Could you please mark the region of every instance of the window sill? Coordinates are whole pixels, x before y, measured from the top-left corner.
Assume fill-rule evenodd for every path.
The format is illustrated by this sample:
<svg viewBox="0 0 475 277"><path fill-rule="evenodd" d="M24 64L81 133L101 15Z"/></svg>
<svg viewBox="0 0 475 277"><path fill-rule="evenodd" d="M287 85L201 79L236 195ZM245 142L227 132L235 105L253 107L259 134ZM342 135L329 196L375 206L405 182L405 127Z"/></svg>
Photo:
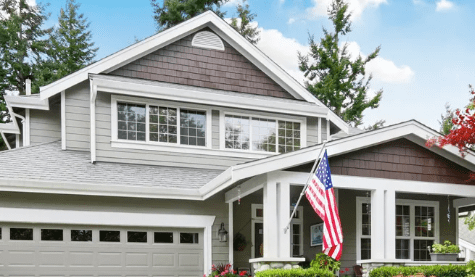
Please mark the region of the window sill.
<svg viewBox="0 0 475 277"><path fill-rule="evenodd" d="M169 152L189 154L206 155L213 156L234 157L239 158L258 159L276 155L276 153L265 153L247 152L232 150L213 149L206 147L193 146L181 145L165 145L155 144L144 142L131 141L115 140L111 140L111 147L115 148L130 149L147 150Z"/></svg>

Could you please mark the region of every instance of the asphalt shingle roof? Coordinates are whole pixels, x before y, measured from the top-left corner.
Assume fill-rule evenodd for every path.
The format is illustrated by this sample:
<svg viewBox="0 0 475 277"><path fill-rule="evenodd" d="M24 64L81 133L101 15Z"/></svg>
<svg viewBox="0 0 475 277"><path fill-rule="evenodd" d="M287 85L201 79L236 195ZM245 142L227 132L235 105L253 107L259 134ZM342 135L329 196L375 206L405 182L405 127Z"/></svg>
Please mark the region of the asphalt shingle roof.
<svg viewBox="0 0 475 277"><path fill-rule="evenodd" d="M191 189L198 189L223 172L222 170L204 169L176 167L103 162L97 162L91 165L89 152L66 150L61 150L61 142L58 141L0 152L0 156L4 162L0 168L0 179L4 179L61 182L93 184L127 186Z"/></svg>

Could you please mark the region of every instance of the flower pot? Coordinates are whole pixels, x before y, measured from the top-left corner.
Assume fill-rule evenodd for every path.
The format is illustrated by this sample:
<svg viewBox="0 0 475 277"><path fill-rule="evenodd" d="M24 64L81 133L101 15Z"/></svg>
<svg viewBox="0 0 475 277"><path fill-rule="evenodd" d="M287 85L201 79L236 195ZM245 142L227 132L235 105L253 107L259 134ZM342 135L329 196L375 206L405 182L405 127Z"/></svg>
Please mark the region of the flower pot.
<svg viewBox="0 0 475 277"><path fill-rule="evenodd" d="M431 259L431 261L457 261L458 255L458 253L430 253Z"/></svg>

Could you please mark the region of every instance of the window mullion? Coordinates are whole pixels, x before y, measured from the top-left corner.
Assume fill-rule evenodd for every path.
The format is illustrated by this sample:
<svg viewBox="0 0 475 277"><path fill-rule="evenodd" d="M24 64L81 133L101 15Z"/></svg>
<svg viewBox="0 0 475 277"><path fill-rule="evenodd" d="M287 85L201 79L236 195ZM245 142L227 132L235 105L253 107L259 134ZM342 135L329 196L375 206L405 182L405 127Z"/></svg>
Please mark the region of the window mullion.
<svg viewBox="0 0 475 277"><path fill-rule="evenodd" d="M275 153L280 153L278 152L279 146L279 144L278 140L279 140L278 134L279 124L279 120L276 120L275 135Z"/></svg>
<svg viewBox="0 0 475 277"><path fill-rule="evenodd" d="M181 145L181 132L180 128L181 124L181 109L179 108L175 109L177 110L176 121L177 119L177 144L180 145Z"/></svg>
<svg viewBox="0 0 475 277"><path fill-rule="evenodd" d="M146 121L145 125L146 123L145 129L146 127L145 137L146 135L146 141L148 144L150 136L149 122L150 120L149 121L150 111L149 104L146 104L146 115L145 117Z"/></svg>
<svg viewBox="0 0 475 277"><path fill-rule="evenodd" d="M253 151L253 123L253 119L250 115L249 120L249 131L250 135L249 138L250 136L249 143L249 151Z"/></svg>

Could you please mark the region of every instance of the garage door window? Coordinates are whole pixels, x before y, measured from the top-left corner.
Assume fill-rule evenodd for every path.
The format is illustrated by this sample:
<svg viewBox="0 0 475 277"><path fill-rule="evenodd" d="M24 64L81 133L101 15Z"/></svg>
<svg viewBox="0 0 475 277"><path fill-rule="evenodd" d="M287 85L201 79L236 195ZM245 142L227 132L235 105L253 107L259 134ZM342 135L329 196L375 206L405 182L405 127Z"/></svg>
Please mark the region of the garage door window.
<svg viewBox="0 0 475 277"><path fill-rule="evenodd" d="M147 232L139 232L129 231L127 232L128 242L145 243L147 242Z"/></svg>
<svg viewBox="0 0 475 277"><path fill-rule="evenodd" d="M41 229L41 240L44 241L63 241L63 230L59 229Z"/></svg>
<svg viewBox="0 0 475 277"><path fill-rule="evenodd" d="M103 242L120 242L120 231L111 231L101 230L100 233L100 241Z"/></svg>
<svg viewBox="0 0 475 277"><path fill-rule="evenodd" d="M173 233L171 232L155 232L154 235L154 242L157 243L173 243Z"/></svg>
<svg viewBox="0 0 475 277"><path fill-rule="evenodd" d="M0 228L0 241L2 238L2 228Z"/></svg>
<svg viewBox="0 0 475 277"><path fill-rule="evenodd" d="M33 240L33 229L27 228L10 228L10 240Z"/></svg>
<svg viewBox="0 0 475 277"><path fill-rule="evenodd" d="M198 233L180 233L180 243L191 244L198 244Z"/></svg>
<svg viewBox="0 0 475 277"><path fill-rule="evenodd" d="M92 230L71 230L71 241L76 241L81 242L88 241L92 241Z"/></svg>

